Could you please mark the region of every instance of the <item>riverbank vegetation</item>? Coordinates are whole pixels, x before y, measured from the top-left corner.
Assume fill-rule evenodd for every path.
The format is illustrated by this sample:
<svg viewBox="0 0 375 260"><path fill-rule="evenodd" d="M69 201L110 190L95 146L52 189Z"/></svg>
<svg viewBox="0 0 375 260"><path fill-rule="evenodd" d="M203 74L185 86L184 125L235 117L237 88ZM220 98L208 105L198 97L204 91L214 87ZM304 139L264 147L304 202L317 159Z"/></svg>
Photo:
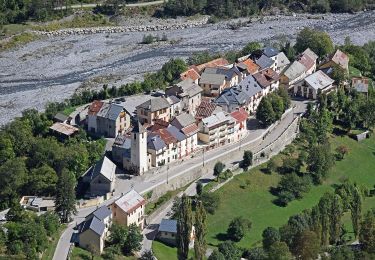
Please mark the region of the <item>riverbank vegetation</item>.
<svg viewBox="0 0 375 260"><path fill-rule="evenodd" d="M163 14L170 16L189 16L199 14L204 14L213 15L217 17L231 18L234 17L244 17L257 14L261 14L269 12L276 8L280 10L288 10L294 12L328 13L327 12L335 13L346 12L354 12L373 7L374 3L373 1L359 0L332 0L310 1L297 1L267 0L263 1L259 0L255 1L245 0L246 1L232 0L227 1L205 0L196 0L192 1L186 0L171 0L165 3Z"/></svg>

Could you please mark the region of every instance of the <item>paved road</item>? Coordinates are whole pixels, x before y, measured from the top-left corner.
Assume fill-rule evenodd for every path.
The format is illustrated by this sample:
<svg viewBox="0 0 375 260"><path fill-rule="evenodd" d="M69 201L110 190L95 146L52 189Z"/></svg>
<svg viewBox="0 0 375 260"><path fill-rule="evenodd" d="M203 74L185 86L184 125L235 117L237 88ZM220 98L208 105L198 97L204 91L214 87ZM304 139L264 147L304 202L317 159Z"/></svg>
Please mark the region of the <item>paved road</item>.
<svg viewBox="0 0 375 260"><path fill-rule="evenodd" d="M171 201L166 205L164 205L165 209L152 219L147 227L143 231L144 239L143 239L141 252L152 249L152 241L154 240L157 233L158 227L162 219L170 217L168 215L173 205L173 201ZM279 124L265 139L260 146L255 146L253 150L254 153L258 152L266 146L276 140L286 127L287 127L297 114L303 112L306 108L304 103L298 102L293 102L293 105L297 106L292 112L288 114L284 121ZM186 194L193 197L196 193L196 181L189 186L184 192ZM222 160L227 165L232 165L241 160L243 158L237 158L229 155L226 159ZM213 174L212 170L206 174L199 179L206 183L216 178ZM246 138L251 140L252 134ZM239 145L237 142L236 147L237 150ZM229 153L233 151L231 148L228 152ZM182 196L182 191L178 196ZM244 147L246 142L243 143Z"/></svg>
<svg viewBox="0 0 375 260"><path fill-rule="evenodd" d="M286 115L280 122L269 134L265 135L266 129L249 130L249 135L239 142L226 145L204 153L204 163L219 159L228 166L240 161L243 158L236 158L230 154L242 147L249 146L257 140L264 137L264 140L258 145L251 147L252 151L256 153L275 141L294 119L296 115L305 111L306 104L302 102L292 102L296 107ZM203 167L203 156L200 155L169 166L169 170L165 167L160 168L159 171L153 174L146 174L142 176L135 176L129 180L122 178L116 179L116 189L114 198L102 203L108 205L124 193L133 188L142 194L144 194L158 186L163 184L170 180L178 177L198 167ZM96 209L96 207L79 210L73 222L62 235L56 249L53 260L57 260L66 259L69 251L70 243L75 225L83 221L84 217ZM212 169L205 168L206 173L201 179L213 179L213 174ZM151 223L157 225L169 210L166 210ZM150 248L151 244L148 242L147 248ZM195 192L192 187L192 192ZM149 231L152 231L151 226Z"/></svg>
<svg viewBox="0 0 375 260"><path fill-rule="evenodd" d="M164 0L162 0L160 1L154 1L139 3L135 3L125 4L125 7L138 7L155 5L159 5L164 3ZM97 6L99 4L81 4L83 5L78 4L76 5L71 5L67 8L75 9L86 8L93 8ZM63 7L56 7L55 10L65 10L66 8L66 6L61 6ZM122 6L121 4L120 6ZM166 1L168 0L165 0Z"/></svg>

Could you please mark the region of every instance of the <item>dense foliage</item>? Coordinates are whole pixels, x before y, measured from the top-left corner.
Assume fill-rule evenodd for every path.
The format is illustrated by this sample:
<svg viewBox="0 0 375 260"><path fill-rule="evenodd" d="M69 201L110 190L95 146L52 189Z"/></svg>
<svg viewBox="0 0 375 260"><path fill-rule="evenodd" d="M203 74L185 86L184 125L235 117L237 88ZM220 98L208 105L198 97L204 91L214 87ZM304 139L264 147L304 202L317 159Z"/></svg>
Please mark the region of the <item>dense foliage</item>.
<svg viewBox="0 0 375 260"><path fill-rule="evenodd" d="M56 234L60 225L58 216L53 213L49 213L39 216L32 212L26 211L18 204L10 209L7 215L8 222L4 226L8 231L2 234L2 229L0 229L0 254L4 251L8 256L15 255L22 258L26 257L28 259L38 259L38 254L44 252L48 245L48 239Z"/></svg>
<svg viewBox="0 0 375 260"><path fill-rule="evenodd" d="M83 130L75 137L64 142L60 142L53 136L49 135L48 128L52 123L47 113L41 113L33 109L23 111L22 117L16 119L3 127L0 131L0 160L1 164L0 169L0 177L3 181L0 182L0 209L4 209L15 205L19 200L22 195L30 195L53 196L56 194L56 186L58 178L64 170L71 172L77 179L94 163L100 158L104 149L105 140L94 141L87 137Z"/></svg>
<svg viewBox="0 0 375 260"><path fill-rule="evenodd" d="M286 8L292 11L310 12L315 13L338 12L349 12L358 11L373 3L372 1L360 0L331 0L309 1L295 1L273 0L257 0L253 1L247 0L230 0L226 1L208 0L172 0L167 2L164 7L164 14L172 16L176 16L180 15L185 16L189 16L197 14L205 14L214 15L218 17L223 17L227 18L234 17L248 16L261 13L266 12L274 7L278 7L282 9Z"/></svg>
<svg viewBox="0 0 375 260"><path fill-rule="evenodd" d="M260 101L256 114L256 118L261 122L263 126L267 127L281 119L282 114L289 108L290 104L290 98L286 92L283 88L279 88L279 89L276 93L272 93L266 96Z"/></svg>

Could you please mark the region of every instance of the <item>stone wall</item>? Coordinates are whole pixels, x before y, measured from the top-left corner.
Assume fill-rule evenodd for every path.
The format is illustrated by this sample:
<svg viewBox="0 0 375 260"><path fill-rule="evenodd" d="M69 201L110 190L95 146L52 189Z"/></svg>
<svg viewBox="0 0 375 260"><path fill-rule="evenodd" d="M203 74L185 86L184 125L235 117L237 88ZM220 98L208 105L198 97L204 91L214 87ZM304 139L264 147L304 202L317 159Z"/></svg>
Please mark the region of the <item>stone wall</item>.
<svg viewBox="0 0 375 260"><path fill-rule="evenodd" d="M40 35L53 36L76 35L88 34L105 33L114 33L137 32L147 32L168 30L183 29L197 27L207 24L208 17L203 17L203 18L195 20L188 21L180 23L159 24L151 25L127 26L120 26L102 27L80 28L76 28L62 29L54 31L33 31L33 33Z"/></svg>
<svg viewBox="0 0 375 260"><path fill-rule="evenodd" d="M188 173L176 178L170 179L168 185L167 182L153 189L152 201L163 195L169 190L175 190L195 181L203 176L213 170L214 166L217 161L223 162L227 167L233 171L239 168L240 161L233 162L233 158L242 158L244 150L252 150L254 146L258 146L263 140L262 136L255 141L232 152L230 157L226 155L211 161L205 163L205 167L197 167ZM274 142L254 154L254 160L252 168L269 160L273 156L280 152L295 139L299 131L299 121L300 117L296 117ZM264 135L267 135L277 125L272 125Z"/></svg>

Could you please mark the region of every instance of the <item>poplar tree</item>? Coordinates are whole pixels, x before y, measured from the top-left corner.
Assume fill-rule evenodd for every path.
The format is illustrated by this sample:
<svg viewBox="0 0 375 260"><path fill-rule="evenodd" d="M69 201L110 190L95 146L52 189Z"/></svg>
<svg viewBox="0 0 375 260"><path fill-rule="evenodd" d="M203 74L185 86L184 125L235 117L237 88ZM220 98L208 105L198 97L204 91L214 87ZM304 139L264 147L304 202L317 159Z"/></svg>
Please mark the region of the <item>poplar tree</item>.
<svg viewBox="0 0 375 260"><path fill-rule="evenodd" d="M61 173L58 180L56 187L55 212L60 216L61 222L66 223L70 221L71 215L76 213L75 188L76 184L76 180L74 174L64 168Z"/></svg>
<svg viewBox="0 0 375 260"><path fill-rule="evenodd" d="M196 206L195 217L195 239L194 243L195 257L197 260L201 260L204 258L207 246L206 242L205 237L207 231L206 220L206 212L202 202L198 201Z"/></svg>
<svg viewBox="0 0 375 260"><path fill-rule="evenodd" d="M192 218L191 199L185 195L183 195L181 199L180 207L180 211L178 215L177 224L177 255L179 260L184 260L188 259L189 248L190 238L192 227Z"/></svg>

